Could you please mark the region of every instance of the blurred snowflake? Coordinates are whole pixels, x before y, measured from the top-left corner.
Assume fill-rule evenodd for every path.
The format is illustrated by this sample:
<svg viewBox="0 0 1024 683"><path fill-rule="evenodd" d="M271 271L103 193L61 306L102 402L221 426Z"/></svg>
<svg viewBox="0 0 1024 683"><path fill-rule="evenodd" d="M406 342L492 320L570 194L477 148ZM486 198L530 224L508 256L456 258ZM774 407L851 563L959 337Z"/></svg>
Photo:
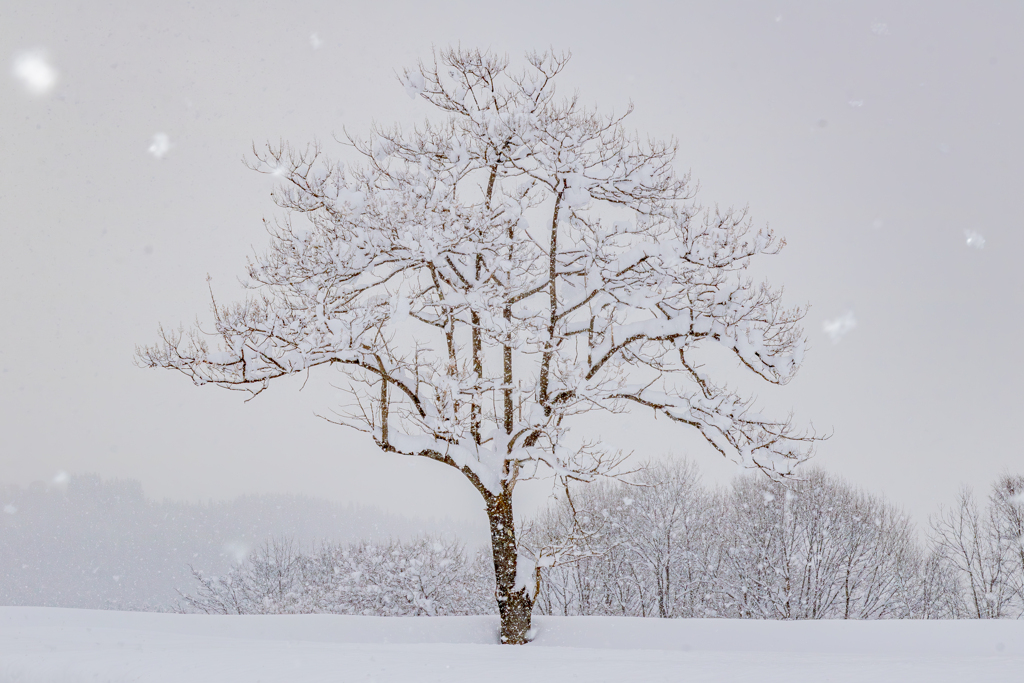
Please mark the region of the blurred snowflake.
<svg viewBox="0 0 1024 683"><path fill-rule="evenodd" d="M972 230L965 230L964 232L967 246L977 249L983 249L985 245L985 238L979 233Z"/></svg>
<svg viewBox="0 0 1024 683"><path fill-rule="evenodd" d="M830 338L834 344L838 344L845 335L854 329L857 325L856 319L852 311L848 311L844 314L836 318L826 321L823 325L823 330Z"/></svg>
<svg viewBox="0 0 1024 683"><path fill-rule="evenodd" d="M248 544L240 540L231 540L224 545L223 549L223 553L239 564L243 562L249 554L251 549Z"/></svg>
<svg viewBox="0 0 1024 683"><path fill-rule="evenodd" d="M850 107L859 108L864 106L864 100L851 100L847 103Z"/></svg>
<svg viewBox="0 0 1024 683"><path fill-rule="evenodd" d="M3 509L4 513L13 515L17 512L17 508L12 504L7 504Z"/></svg>
<svg viewBox="0 0 1024 683"><path fill-rule="evenodd" d="M312 33L310 36L310 43L313 49L318 49L322 46L323 42L319 37L317 33Z"/></svg>
<svg viewBox="0 0 1024 683"><path fill-rule="evenodd" d="M49 62L44 52L40 51L25 52L16 56L13 65L13 75L20 80L33 95L42 95L50 91L57 81L57 71Z"/></svg>
<svg viewBox="0 0 1024 683"><path fill-rule="evenodd" d="M71 478L67 472L62 470L57 472L52 481L52 485L59 491L66 491Z"/></svg>
<svg viewBox="0 0 1024 683"><path fill-rule="evenodd" d="M872 33L878 36L885 36L889 34L889 28L887 24L883 22L877 22L872 24L871 29Z"/></svg>
<svg viewBox="0 0 1024 683"><path fill-rule="evenodd" d="M164 133L157 133L154 137L152 143L148 149L149 153L158 159L164 158L167 154L170 148L170 144L169 137Z"/></svg>

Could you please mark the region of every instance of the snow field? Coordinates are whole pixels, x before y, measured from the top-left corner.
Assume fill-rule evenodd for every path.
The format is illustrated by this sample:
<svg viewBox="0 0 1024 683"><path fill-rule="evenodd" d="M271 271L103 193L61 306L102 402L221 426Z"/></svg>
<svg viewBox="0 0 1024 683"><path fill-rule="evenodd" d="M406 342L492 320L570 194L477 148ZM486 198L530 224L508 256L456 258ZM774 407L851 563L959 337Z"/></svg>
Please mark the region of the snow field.
<svg viewBox="0 0 1024 683"><path fill-rule="evenodd" d="M538 636L531 645L516 647L496 645L497 617L382 618L327 615L263 616L207 616L0 606L0 683L146 682L253 683L464 681L663 681L854 682L1024 681L1024 621L800 621L668 620L604 617L535 617Z"/></svg>

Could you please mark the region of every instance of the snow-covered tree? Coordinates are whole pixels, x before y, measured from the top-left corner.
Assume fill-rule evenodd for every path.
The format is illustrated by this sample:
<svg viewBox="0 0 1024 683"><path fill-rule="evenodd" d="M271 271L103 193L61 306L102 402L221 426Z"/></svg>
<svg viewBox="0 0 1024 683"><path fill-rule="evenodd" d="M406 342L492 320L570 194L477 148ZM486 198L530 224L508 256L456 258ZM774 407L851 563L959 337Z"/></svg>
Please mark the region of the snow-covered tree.
<svg viewBox="0 0 1024 683"><path fill-rule="evenodd" d="M412 130L378 127L366 138L348 138L360 162L348 165L327 159L319 143L299 150L283 144L258 153L252 166L282 179L273 196L280 207L307 220L269 223L270 248L247 268L254 296L240 303L214 306L215 332L161 330L161 343L137 350L141 365L178 370L199 383L259 393L274 379L329 365L342 371L346 405L331 420L369 434L382 450L426 458L459 470L483 497L489 519L503 642L526 641L541 565L551 557L517 543L512 496L519 481L542 476L585 482L616 472L624 456L592 435L569 431L579 416L596 411L620 413L637 406L699 432L714 449L742 464L782 478L809 455L815 436L755 411L752 400L724 384L701 365L700 346L724 347L750 373L776 385L788 383L801 364L805 343L799 324L804 310L783 307L779 291L744 275L753 257L776 253L784 243L767 228L754 228L744 210L701 209L688 175L676 174L674 143L644 140L626 130L622 116L604 115L555 94L554 82L568 62L565 56L531 53L523 70L512 70L506 57L454 48L399 77L409 93L438 115Z"/></svg>
<svg viewBox="0 0 1024 683"><path fill-rule="evenodd" d="M486 584L494 581L489 568L478 558L468 558L458 542L422 536L409 542L359 542L344 544L323 543L309 553L299 551L289 539L269 539L224 575L208 575L193 568L191 573L199 586L190 591L180 591L179 611L213 614L298 614L323 613L382 616L461 615L493 612L494 604L486 598Z"/></svg>

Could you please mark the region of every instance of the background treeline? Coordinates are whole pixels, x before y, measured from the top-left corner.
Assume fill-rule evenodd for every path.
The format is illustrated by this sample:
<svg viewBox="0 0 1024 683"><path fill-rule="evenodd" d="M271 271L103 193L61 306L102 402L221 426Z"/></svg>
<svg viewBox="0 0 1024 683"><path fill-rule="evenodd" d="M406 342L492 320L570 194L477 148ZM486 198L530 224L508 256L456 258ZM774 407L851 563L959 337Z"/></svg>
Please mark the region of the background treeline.
<svg viewBox="0 0 1024 683"><path fill-rule="evenodd" d="M421 537L407 542L395 540L383 542L360 541L347 544L322 543L310 553L297 552L293 543L287 540L267 540L246 559L224 575L208 576L198 571L193 572L196 583L190 593L184 593L176 611L215 614L286 614L319 613L388 616L435 616L495 613L493 570L490 553L482 550L469 557L459 542L432 537Z"/></svg>
<svg viewBox="0 0 1024 683"><path fill-rule="evenodd" d="M954 504L933 516L924 540L899 508L823 472L810 469L801 480L778 484L756 474L740 477L725 491L704 489L692 464L645 469L630 485L611 483L588 486L561 500L525 527L525 544L548 549L536 610L543 614L746 618L750 619L1021 618L1024 609L1024 477L1002 476L981 504L965 489ZM461 545L424 538L409 542L326 544L313 553L296 553L288 542L268 542L225 576L197 576L200 585L181 603L181 610L217 613L475 614L493 611L493 571L486 552L467 554Z"/></svg>
<svg viewBox="0 0 1024 683"><path fill-rule="evenodd" d="M572 495L577 524L565 499L540 518L533 529L537 541L555 545L561 537L582 539L565 545L558 565L545 569L538 607L545 614L786 619L847 618L1020 618L1024 611L1024 477L1003 476L995 483L987 500L979 503L968 490L963 490L955 504L934 514L924 539L897 507L819 470L805 471L803 480L777 484L758 474L739 477L725 492L702 488L694 468L686 464L672 468L653 468L639 475L639 486L595 485Z"/></svg>
<svg viewBox="0 0 1024 683"><path fill-rule="evenodd" d="M778 484L756 474L739 477L725 490L704 487L693 464L644 469L628 484L612 482L580 487L522 526L524 545L546 549L536 610L543 614L776 619L855 618L1021 618L1024 614L1024 477L1004 475L980 499L964 488L952 504L938 509L922 533L896 506L819 470L806 470L801 480ZM197 504L147 501L137 482L102 482L96 477L76 477L65 487L0 488L0 604L149 609L231 614L308 613L430 615L493 613L493 568L485 548L471 551L453 539L477 533L442 522L426 528L424 523L297 496L249 496L225 503Z"/></svg>
<svg viewBox="0 0 1024 683"><path fill-rule="evenodd" d="M465 536L476 531L444 520L412 520L375 510L293 495L248 495L229 501L202 503L148 500L135 480L103 480L93 475L81 475L51 484L36 483L26 488L0 485L0 604L135 610L169 610L179 603L179 589L192 589L192 566L211 575L226 574L269 537L290 538L297 547L313 547L314 543L413 537L427 529L445 536Z"/></svg>

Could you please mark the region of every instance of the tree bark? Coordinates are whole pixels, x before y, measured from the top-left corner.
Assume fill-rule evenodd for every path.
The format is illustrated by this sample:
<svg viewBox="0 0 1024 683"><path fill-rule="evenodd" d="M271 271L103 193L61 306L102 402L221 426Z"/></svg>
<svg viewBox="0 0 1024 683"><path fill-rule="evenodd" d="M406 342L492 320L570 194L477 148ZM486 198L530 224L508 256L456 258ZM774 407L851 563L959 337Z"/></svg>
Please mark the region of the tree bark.
<svg viewBox="0 0 1024 683"><path fill-rule="evenodd" d="M516 581L518 558L514 521L510 494L503 493L486 501L490 525L493 560L495 569L496 591L495 595L499 610L501 626L500 633L502 644L526 644L530 630L534 600L526 586L516 589Z"/></svg>

